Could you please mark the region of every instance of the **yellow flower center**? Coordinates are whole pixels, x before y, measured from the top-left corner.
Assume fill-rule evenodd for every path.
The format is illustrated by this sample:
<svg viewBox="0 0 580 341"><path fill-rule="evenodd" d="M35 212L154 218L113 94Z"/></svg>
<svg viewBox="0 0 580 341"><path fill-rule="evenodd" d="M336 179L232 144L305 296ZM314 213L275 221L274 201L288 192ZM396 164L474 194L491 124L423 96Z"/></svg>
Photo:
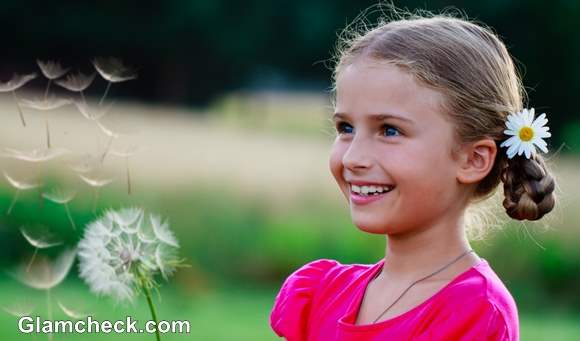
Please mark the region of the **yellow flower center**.
<svg viewBox="0 0 580 341"><path fill-rule="evenodd" d="M534 134L533 129L527 126L525 126L521 128L519 132L519 136L522 141L529 141L533 138Z"/></svg>

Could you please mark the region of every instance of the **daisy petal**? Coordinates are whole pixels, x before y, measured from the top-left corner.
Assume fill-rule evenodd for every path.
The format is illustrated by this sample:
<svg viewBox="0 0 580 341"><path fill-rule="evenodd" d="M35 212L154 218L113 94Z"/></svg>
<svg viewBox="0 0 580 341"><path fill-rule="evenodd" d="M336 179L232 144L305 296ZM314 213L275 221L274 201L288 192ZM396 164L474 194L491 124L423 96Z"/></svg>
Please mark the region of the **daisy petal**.
<svg viewBox="0 0 580 341"><path fill-rule="evenodd" d="M513 136L517 134L517 132L513 130L504 130L504 134Z"/></svg>
<svg viewBox="0 0 580 341"><path fill-rule="evenodd" d="M515 114L513 117L512 121L516 128L516 131L518 127L520 127L525 124L524 120L523 119L523 114Z"/></svg>
<svg viewBox="0 0 580 341"><path fill-rule="evenodd" d="M507 152L508 158L512 159L510 158L513 158L515 155L515 148L514 150L510 152L509 148L508 150L508 154Z"/></svg>
<svg viewBox="0 0 580 341"><path fill-rule="evenodd" d="M508 155L511 154L515 154L517 150L518 150L521 143L520 141L516 139L510 146L507 151Z"/></svg>
<svg viewBox="0 0 580 341"><path fill-rule="evenodd" d="M517 130L515 124L514 126L514 122L511 121L513 120L507 120L506 123L506 127L510 130L515 131Z"/></svg>
<svg viewBox="0 0 580 341"><path fill-rule="evenodd" d="M538 140L534 140L534 144L538 146L539 150L540 148L544 153L548 153L547 147L547 143L544 141L540 139L536 139Z"/></svg>
<svg viewBox="0 0 580 341"><path fill-rule="evenodd" d="M519 145L518 149L518 153L516 154L521 155L523 154L527 143L525 142L521 142Z"/></svg>
<svg viewBox="0 0 580 341"><path fill-rule="evenodd" d="M525 151L526 158L528 158L528 160L531 156L531 148L526 148Z"/></svg>
<svg viewBox="0 0 580 341"><path fill-rule="evenodd" d="M512 136L500 144L500 147L510 146L514 144L518 139L518 137L516 136Z"/></svg>
<svg viewBox="0 0 580 341"><path fill-rule="evenodd" d="M537 129L536 130L540 132L544 132L549 131L549 127L541 127Z"/></svg>
<svg viewBox="0 0 580 341"><path fill-rule="evenodd" d="M551 137L551 133L546 131L547 132L538 132L537 135L540 139L541 138Z"/></svg>
<svg viewBox="0 0 580 341"><path fill-rule="evenodd" d="M546 115L547 114L543 113L541 115L536 118L532 124L532 127L537 129L540 128L545 125L548 121L545 117Z"/></svg>

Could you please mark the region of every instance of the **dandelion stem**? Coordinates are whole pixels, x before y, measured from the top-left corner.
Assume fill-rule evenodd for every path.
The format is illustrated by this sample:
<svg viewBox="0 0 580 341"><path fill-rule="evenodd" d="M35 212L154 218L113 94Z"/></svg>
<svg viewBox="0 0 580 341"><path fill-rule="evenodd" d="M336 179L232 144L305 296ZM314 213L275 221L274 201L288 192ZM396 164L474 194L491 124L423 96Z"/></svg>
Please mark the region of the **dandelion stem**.
<svg viewBox="0 0 580 341"><path fill-rule="evenodd" d="M38 251L38 248L35 247L33 254L30 261L29 262L29 263L26 270L28 273L30 269L30 267L32 264L33 263Z"/></svg>
<svg viewBox="0 0 580 341"><path fill-rule="evenodd" d="M111 85L111 83L109 80L108 83L104 93L99 102L99 107L103 105L102 104L104 100L107 95Z"/></svg>
<svg viewBox="0 0 580 341"><path fill-rule="evenodd" d="M47 148L51 148L50 136L49 125L48 120L44 121L46 122L46 130L47 144Z"/></svg>
<svg viewBox="0 0 580 341"><path fill-rule="evenodd" d="M20 118L22 123L25 128L26 126L26 124L22 110L18 101L18 99L16 95L16 93L13 89L12 94L19 112Z"/></svg>
<svg viewBox="0 0 580 341"><path fill-rule="evenodd" d="M7 215L10 215L13 208L18 198L20 190L18 189L17 189L14 196L12 201L7 212Z"/></svg>
<svg viewBox="0 0 580 341"><path fill-rule="evenodd" d="M80 95L84 105L85 105L86 108L87 104L84 94L84 93L81 89L80 94Z"/></svg>
<svg viewBox="0 0 580 341"><path fill-rule="evenodd" d="M47 85L46 90L45 88L44 98L45 102L47 100L48 94L50 87L52 79L49 79Z"/></svg>
<svg viewBox="0 0 580 341"><path fill-rule="evenodd" d="M49 322L51 320L52 320L51 300L51 298L50 288L49 288L46 289L47 295L47 314ZM48 339L52 341L53 337L52 333L48 333Z"/></svg>
<svg viewBox="0 0 580 341"><path fill-rule="evenodd" d="M131 182L129 166L129 157L126 157L126 172L127 178L128 194L131 195Z"/></svg>
<svg viewBox="0 0 580 341"><path fill-rule="evenodd" d="M101 159L101 163L103 163L106 155L107 155L108 152L113 141L113 136L110 136L109 140L108 141L105 149L102 155Z"/></svg>
<svg viewBox="0 0 580 341"><path fill-rule="evenodd" d="M100 142L99 135L100 129L96 121L94 121L95 123L95 133L96 147L96 154L100 154Z"/></svg>
<svg viewBox="0 0 580 341"><path fill-rule="evenodd" d="M38 192L37 190L38 196L38 202L39 208L41 211L44 207L44 199L42 193L42 188L40 187L38 187Z"/></svg>
<svg viewBox="0 0 580 341"><path fill-rule="evenodd" d="M94 193L93 210L93 214L96 213L96 209L98 198L99 198L98 187L95 187L94 189Z"/></svg>
<svg viewBox="0 0 580 341"><path fill-rule="evenodd" d="M156 313L151 297L151 293L147 284L145 280L138 267L136 267L137 274L140 279L140 284L144 291L152 317L155 323L155 328L156 337L157 341L160 341L160 336L157 325L158 325L158 321Z"/></svg>
<svg viewBox="0 0 580 341"><path fill-rule="evenodd" d="M76 230L76 226L72 217L67 203L64 204L64 205L67 215L74 230Z"/></svg>

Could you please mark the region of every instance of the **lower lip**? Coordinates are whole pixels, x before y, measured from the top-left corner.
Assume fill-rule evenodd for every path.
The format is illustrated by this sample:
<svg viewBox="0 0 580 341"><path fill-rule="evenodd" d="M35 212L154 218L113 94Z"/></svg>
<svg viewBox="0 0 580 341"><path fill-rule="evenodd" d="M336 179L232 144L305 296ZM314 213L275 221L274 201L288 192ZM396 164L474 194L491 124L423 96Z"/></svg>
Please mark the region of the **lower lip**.
<svg viewBox="0 0 580 341"><path fill-rule="evenodd" d="M351 191L350 194L350 198L352 203L359 205L363 205L380 200L383 198L393 190L388 191L390 192L385 192L381 194L377 195L371 195L365 196L359 195Z"/></svg>

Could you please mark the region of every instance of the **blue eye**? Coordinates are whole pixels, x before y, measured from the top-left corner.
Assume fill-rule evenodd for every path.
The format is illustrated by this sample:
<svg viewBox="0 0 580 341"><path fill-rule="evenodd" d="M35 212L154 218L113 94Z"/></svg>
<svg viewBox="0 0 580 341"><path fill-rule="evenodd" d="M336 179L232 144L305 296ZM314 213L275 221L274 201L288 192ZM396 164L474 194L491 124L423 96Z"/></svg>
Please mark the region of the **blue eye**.
<svg viewBox="0 0 580 341"><path fill-rule="evenodd" d="M336 129L338 134L349 133L352 131L345 131L345 128L343 127L347 126L350 127L350 125L344 122L338 122L336 125Z"/></svg>
<svg viewBox="0 0 580 341"><path fill-rule="evenodd" d="M388 125L384 125L383 128L386 128L385 131L396 131L400 136L400 131L396 128L392 126ZM397 136L395 135L386 135L389 136Z"/></svg>
<svg viewBox="0 0 580 341"><path fill-rule="evenodd" d="M349 123L343 122L338 122L336 125L336 130L339 135L347 133L352 133L352 128ZM386 132L386 136L400 136L401 134L400 130L397 128L393 126L386 124L384 124L381 131ZM396 135L392 135L394 134L389 135L389 131L398 134Z"/></svg>

